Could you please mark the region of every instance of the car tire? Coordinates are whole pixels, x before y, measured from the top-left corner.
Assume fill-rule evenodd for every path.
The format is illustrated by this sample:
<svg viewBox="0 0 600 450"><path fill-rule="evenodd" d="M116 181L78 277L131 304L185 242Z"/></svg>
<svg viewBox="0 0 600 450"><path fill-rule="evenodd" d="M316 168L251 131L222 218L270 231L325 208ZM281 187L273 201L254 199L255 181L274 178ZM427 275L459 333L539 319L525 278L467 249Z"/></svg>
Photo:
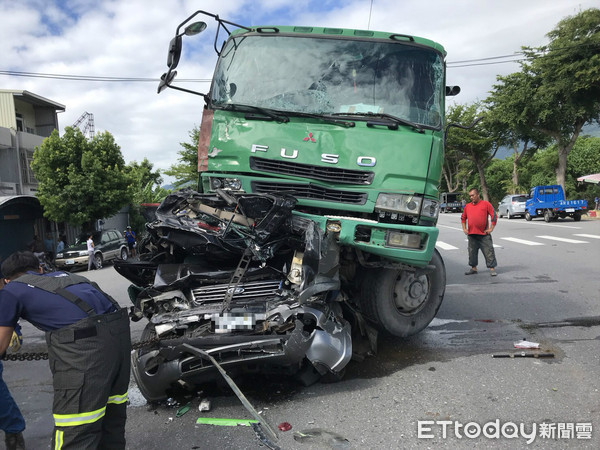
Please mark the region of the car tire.
<svg viewBox="0 0 600 450"><path fill-rule="evenodd" d="M509 220L513 219L514 216L512 215L511 214L508 210L507 212L507 217Z"/></svg>
<svg viewBox="0 0 600 450"><path fill-rule="evenodd" d="M444 262L438 251L434 250L432 258L429 264L436 268L431 272L419 275L405 270L374 268L366 270L361 287L360 303L362 311L382 332L395 336L402 337L414 335L428 326L435 316L441 305L444 296L446 281L446 274Z"/></svg>
<svg viewBox="0 0 600 450"><path fill-rule="evenodd" d="M532 219L532 217L528 211L525 213L525 217L526 221L531 221Z"/></svg>
<svg viewBox="0 0 600 450"><path fill-rule="evenodd" d="M94 256L96 264L96 269L101 269L103 265L103 258L101 253L96 253Z"/></svg>
<svg viewBox="0 0 600 450"><path fill-rule="evenodd" d="M128 258L128 250L125 248L121 248L120 253L120 259L124 261L126 261Z"/></svg>

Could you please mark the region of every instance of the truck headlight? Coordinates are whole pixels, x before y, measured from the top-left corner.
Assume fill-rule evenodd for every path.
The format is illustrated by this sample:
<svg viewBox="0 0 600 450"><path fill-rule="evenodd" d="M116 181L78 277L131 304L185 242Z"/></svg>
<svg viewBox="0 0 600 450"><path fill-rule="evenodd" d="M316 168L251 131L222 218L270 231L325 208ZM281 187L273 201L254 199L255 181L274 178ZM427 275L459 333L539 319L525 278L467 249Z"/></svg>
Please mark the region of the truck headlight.
<svg viewBox="0 0 600 450"><path fill-rule="evenodd" d="M422 211L421 215L423 216L430 217L435 219L438 217L439 213L439 202L435 200L425 199L424 198Z"/></svg>
<svg viewBox="0 0 600 450"><path fill-rule="evenodd" d="M394 212L416 215L420 209L422 198L411 194L398 194L380 193L378 196L375 206L375 210Z"/></svg>
<svg viewBox="0 0 600 450"><path fill-rule="evenodd" d="M231 191L242 191L242 184L240 179L236 178L226 178L210 177L210 186L213 191L217 189L221 189Z"/></svg>

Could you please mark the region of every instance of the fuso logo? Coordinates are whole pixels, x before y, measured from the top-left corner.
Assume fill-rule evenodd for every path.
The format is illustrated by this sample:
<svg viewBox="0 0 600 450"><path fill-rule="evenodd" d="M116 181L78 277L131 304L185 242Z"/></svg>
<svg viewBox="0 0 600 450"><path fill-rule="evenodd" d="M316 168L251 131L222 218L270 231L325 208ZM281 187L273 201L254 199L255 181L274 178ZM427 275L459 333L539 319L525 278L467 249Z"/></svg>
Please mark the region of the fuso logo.
<svg viewBox="0 0 600 450"><path fill-rule="evenodd" d="M359 156L356 160L356 164L361 167L374 167L377 161L375 157L367 156ZM322 153L320 156L320 161L329 164L338 164L341 155L336 154ZM299 152L297 149L292 149L280 148L280 157L287 159L294 159L298 158ZM264 152L269 152L269 146L257 144L253 144L251 148L251 153ZM311 133L309 133L309 137L304 139L306 141L311 139Z"/></svg>

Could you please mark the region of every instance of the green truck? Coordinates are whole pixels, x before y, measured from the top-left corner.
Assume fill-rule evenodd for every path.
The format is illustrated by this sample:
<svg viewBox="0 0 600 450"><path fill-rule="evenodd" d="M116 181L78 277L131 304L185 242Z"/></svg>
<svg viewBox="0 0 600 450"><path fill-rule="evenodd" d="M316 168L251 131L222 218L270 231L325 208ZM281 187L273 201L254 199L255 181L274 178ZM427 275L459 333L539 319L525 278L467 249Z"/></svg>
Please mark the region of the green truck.
<svg viewBox="0 0 600 450"><path fill-rule="evenodd" d="M232 194L289 194L298 201L292 214L316 222L324 234L332 234L339 247L339 274L342 292L356 311L382 331L398 336L410 336L422 330L432 321L443 300L446 282L445 264L435 247L438 231L436 227L440 206L438 189L444 156L445 96L458 94L460 88L446 85L445 50L440 44L417 36L379 31L308 26L242 26L205 11L197 11L178 26L169 48L166 73L162 76L158 92L168 87L204 97L198 152L199 192ZM213 45L218 57L209 92L202 93L174 83L185 37L197 34L208 28L206 22L191 22L197 15L211 17L218 23Z"/></svg>

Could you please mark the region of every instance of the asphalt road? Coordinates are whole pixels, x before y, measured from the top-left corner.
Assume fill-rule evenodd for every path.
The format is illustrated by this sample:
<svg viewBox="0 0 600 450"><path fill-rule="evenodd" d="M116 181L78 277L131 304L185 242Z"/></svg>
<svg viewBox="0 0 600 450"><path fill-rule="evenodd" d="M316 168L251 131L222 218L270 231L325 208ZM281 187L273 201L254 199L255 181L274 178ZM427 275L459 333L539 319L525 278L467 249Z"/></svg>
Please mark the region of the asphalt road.
<svg viewBox="0 0 600 450"><path fill-rule="evenodd" d="M292 429L286 432L277 431L279 446L284 449L333 448L371 449L436 447L457 448L600 448L600 220L546 222L500 219L493 235L498 263L498 277L490 277L481 258L478 275L467 276L466 238L462 232L458 214L440 215L438 248L446 264L448 282L444 302L431 327L409 339L380 339L377 355L360 362L351 362L342 382L302 387L285 381L257 378L241 386L248 399L274 429L282 422L290 422ZM199 398L192 398L189 412L177 419L175 407L146 405L132 380L127 428L128 449L261 448L261 443L250 428L196 425L197 417L248 419L252 418L234 395L227 392L204 392L213 404L210 412L198 412ZM48 448L52 426L50 415L52 391L50 373L45 361L5 362L4 376L27 421L26 439L29 448ZM126 306L126 281L109 266L86 274ZM553 358L491 358L495 354L519 354L512 344L523 339L540 343L542 351L555 354ZM43 351L43 334L26 324L24 351ZM133 341L138 341L144 322L132 324ZM304 432L303 442L294 440L293 432Z"/></svg>

